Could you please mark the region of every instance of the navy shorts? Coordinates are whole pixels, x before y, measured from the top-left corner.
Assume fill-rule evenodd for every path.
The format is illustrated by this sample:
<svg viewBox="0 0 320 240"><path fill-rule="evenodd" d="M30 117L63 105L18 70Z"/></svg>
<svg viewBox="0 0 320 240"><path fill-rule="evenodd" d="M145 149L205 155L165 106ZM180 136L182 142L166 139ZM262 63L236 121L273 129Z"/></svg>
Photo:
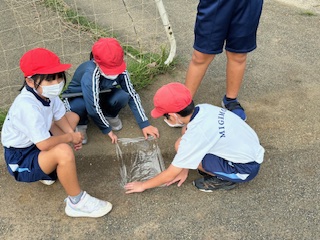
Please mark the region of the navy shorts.
<svg viewBox="0 0 320 240"><path fill-rule="evenodd" d="M194 49L200 52L208 54L218 54L222 52L225 43L225 49L231 52L240 53L246 53L256 49L256 36L263 5L263 0L200 0L198 6L194 32L195 34Z"/></svg>
<svg viewBox="0 0 320 240"><path fill-rule="evenodd" d="M5 160L7 164L7 168L10 174L15 177L16 181L27 182L33 182L41 180L56 180L57 176L56 171L54 171L48 175L43 172L40 167L38 161L38 156L40 151L35 144L31 146L26 148L11 148L13 147L8 148L4 147Z"/></svg>
<svg viewBox="0 0 320 240"><path fill-rule="evenodd" d="M202 166L205 171L213 174L224 180L227 180L233 182L246 182L252 180L258 173L260 168L260 164L256 162L245 163L233 163L215 155L211 154L206 154L202 161Z"/></svg>

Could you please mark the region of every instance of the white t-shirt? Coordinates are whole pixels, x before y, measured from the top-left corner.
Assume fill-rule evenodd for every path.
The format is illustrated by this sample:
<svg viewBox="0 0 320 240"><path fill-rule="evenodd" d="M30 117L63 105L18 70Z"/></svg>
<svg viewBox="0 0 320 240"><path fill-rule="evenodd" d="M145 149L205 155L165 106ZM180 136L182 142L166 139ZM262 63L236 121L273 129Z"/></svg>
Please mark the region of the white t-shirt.
<svg viewBox="0 0 320 240"><path fill-rule="evenodd" d="M264 155L264 149L260 144L257 135L253 129L235 114L225 109L208 104L200 104L196 107L199 111L195 110L193 117L187 126L187 129L181 140L177 153L173 160L172 164L178 168L197 169L204 156L209 153L220 157L228 161L236 163L246 163L253 162L262 163Z"/></svg>
<svg viewBox="0 0 320 240"><path fill-rule="evenodd" d="M25 148L42 141L48 139L50 135L49 131L53 122L61 119L66 114L65 108L59 97L51 98L49 104L42 99L38 99L32 92L28 91L25 86L18 96L17 96L9 110L4 123L1 134L1 139L2 145L6 147Z"/></svg>

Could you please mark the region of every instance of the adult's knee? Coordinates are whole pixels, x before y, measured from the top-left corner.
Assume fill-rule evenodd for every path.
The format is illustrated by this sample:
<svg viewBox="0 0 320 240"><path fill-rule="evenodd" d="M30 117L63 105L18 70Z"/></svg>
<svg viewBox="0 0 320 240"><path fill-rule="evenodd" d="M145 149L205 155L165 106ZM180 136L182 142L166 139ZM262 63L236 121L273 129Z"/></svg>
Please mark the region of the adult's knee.
<svg viewBox="0 0 320 240"><path fill-rule="evenodd" d="M191 60L193 64L198 65L209 65L214 58L215 55L211 54L205 54L195 50L192 55L192 59Z"/></svg>
<svg viewBox="0 0 320 240"><path fill-rule="evenodd" d="M238 53L228 52L227 50L227 57L228 61L232 61L238 63L238 64L242 64L246 63L247 55L247 53Z"/></svg>

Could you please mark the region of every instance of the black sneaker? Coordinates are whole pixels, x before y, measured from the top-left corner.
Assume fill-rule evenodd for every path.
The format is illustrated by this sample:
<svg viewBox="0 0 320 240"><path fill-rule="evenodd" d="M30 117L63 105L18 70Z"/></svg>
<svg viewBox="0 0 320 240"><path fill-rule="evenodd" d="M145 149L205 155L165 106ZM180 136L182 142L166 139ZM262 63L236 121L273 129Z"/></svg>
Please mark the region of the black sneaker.
<svg viewBox="0 0 320 240"><path fill-rule="evenodd" d="M204 177L205 179L210 178L213 176L211 175L210 175L198 169L198 173Z"/></svg>
<svg viewBox="0 0 320 240"><path fill-rule="evenodd" d="M215 176L211 176L210 178L205 176L205 177L193 181L193 185L199 189L200 191L207 192L212 192L215 190L223 189L224 190L230 190L236 187L237 184L234 182L232 182L225 180L220 179Z"/></svg>
<svg viewBox="0 0 320 240"><path fill-rule="evenodd" d="M221 104L223 108L227 109L232 112L239 116L242 120L246 121L247 119L247 117L244 109L240 104L236 98L234 101L228 101L226 100L226 96L223 97Z"/></svg>

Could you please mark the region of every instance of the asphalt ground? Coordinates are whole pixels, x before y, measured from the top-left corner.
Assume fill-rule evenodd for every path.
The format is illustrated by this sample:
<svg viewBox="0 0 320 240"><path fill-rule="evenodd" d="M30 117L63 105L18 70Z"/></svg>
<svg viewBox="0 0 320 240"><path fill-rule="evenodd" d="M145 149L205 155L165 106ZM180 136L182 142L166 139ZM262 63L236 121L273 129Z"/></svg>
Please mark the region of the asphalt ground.
<svg viewBox="0 0 320 240"><path fill-rule="evenodd" d="M115 206L107 216L97 219L75 219L67 217L64 213L64 199L66 195L59 182L51 186L45 186L38 182L29 184L16 182L7 172L1 152L0 172L0 239L229 239L233 240L240 239L320 239L319 226L320 215L319 194L319 173L318 164L320 151L319 146L320 141L319 110L317 104L320 100L319 89L320 66L318 59L320 52L320 15L308 16L301 13L308 9L273 1L265 1L258 34L258 48L249 55L247 70L239 98L248 115L248 123L257 133L266 151L259 175L251 182L239 185L235 190L210 193L200 192L192 185L192 181L200 176L194 171L190 171L189 177L181 187L174 186L157 188L138 194L126 195L120 185L119 164L117 160L115 146L93 125L89 125L89 141L80 152L76 152L78 173L82 188L94 196L110 201ZM156 90L164 84L174 81L183 82L191 54L193 38L192 31L194 18L185 18L186 14L195 15L196 3L180 0L165 2L172 25L179 29L187 29L188 38L175 34L178 44L178 56L181 62L172 74L162 75L155 83L139 92L148 116L152 108L152 98ZM211 65L195 98L196 103L208 103L219 105L225 90L225 55L218 55ZM158 142L166 165L169 165L174 154L173 144L180 134L180 130L170 128L161 120L150 119L151 123L159 129L161 136ZM118 133L119 137L139 137L141 133L127 107L120 114L125 128ZM316 5L312 5L312 10L317 11Z"/></svg>

